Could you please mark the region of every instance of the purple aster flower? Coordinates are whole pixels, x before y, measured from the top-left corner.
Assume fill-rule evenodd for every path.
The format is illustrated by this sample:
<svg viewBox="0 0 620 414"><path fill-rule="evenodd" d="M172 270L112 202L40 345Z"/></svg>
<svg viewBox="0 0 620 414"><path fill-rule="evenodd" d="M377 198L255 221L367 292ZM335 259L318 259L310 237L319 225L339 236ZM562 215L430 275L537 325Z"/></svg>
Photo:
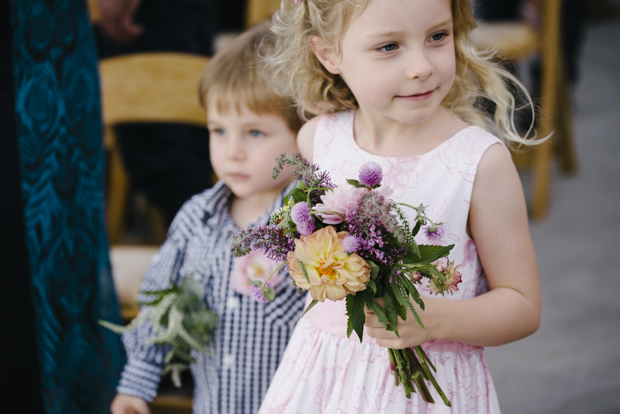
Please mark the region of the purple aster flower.
<svg viewBox="0 0 620 414"><path fill-rule="evenodd" d="M380 165L375 162L371 161L366 163L361 167L359 175L359 182L363 185L370 187L373 187L381 184L383 174Z"/></svg>
<svg viewBox="0 0 620 414"><path fill-rule="evenodd" d="M261 287L257 285L252 285L251 288L251 296L258 302L264 303L268 302L263 293L263 291ZM266 287L271 288L273 288L272 287L271 283L267 282Z"/></svg>
<svg viewBox="0 0 620 414"><path fill-rule="evenodd" d="M425 227L426 238L432 242L441 242L443 237L445 233L445 227L441 224L437 224L433 226L429 226Z"/></svg>
<svg viewBox="0 0 620 414"><path fill-rule="evenodd" d="M342 240L342 249L348 253L352 253L356 252L359 248L360 244L360 242L356 237L351 235L346 235Z"/></svg>
<svg viewBox="0 0 620 414"><path fill-rule="evenodd" d="M291 209L291 219L296 226L298 232L303 236L308 236L314 232L314 217L312 217L310 208L307 202L297 202Z"/></svg>

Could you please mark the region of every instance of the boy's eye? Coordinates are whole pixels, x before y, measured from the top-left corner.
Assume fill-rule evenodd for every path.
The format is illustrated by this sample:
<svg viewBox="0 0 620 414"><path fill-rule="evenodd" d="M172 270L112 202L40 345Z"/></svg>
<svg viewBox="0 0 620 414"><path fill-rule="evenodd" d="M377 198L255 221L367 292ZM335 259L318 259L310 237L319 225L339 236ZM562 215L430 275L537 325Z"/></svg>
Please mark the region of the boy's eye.
<svg viewBox="0 0 620 414"><path fill-rule="evenodd" d="M221 128L212 128L210 131L211 134L218 135L225 135L225 131Z"/></svg>
<svg viewBox="0 0 620 414"><path fill-rule="evenodd" d="M430 38L430 40L436 42L443 40L447 35L447 33L443 32L433 34Z"/></svg>
<svg viewBox="0 0 620 414"><path fill-rule="evenodd" d="M385 52L389 52L393 51L397 49L398 45L394 43L389 43L391 44L387 44L380 47L379 50Z"/></svg>
<svg viewBox="0 0 620 414"><path fill-rule="evenodd" d="M260 137L264 135L265 134L261 131L253 129L254 130L250 130L250 135L254 137Z"/></svg>

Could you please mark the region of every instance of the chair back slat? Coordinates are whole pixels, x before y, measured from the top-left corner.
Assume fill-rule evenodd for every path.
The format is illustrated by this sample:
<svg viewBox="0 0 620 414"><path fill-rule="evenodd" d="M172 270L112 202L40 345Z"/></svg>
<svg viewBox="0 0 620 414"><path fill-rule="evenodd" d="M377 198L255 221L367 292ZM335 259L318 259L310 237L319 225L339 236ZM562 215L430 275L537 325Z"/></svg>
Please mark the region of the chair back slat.
<svg viewBox="0 0 620 414"><path fill-rule="evenodd" d="M129 55L101 60L100 65L104 126L112 126L123 123L156 122L167 122L205 126L205 114L199 103L198 81L208 62L208 58L194 55L171 53L150 53Z"/></svg>

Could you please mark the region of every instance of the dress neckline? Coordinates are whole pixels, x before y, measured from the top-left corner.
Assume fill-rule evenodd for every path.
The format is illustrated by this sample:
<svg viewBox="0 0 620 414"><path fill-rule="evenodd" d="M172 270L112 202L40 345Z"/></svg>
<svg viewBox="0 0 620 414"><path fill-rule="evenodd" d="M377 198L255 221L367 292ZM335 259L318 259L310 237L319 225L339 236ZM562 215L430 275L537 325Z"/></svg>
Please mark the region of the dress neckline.
<svg viewBox="0 0 620 414"><path fill-rule="evenodd" d="M440 144L432 149L424 153L418 155L410 156L394 156L380 155L369 152L361 147L360 147L355 138L354 129L355 109L350 109L347 111L349 115L348 124L349 122L348 128L350 128L350 135L349 139L351 140L352 144L357 150L362 152L370 156L374 157L390 159L415 158L420 158L428 156L435 152L457 138L465 131L469 130L473 128L478 128L474 125L469 125L462 129L458 131L450 137Z"/></svg>

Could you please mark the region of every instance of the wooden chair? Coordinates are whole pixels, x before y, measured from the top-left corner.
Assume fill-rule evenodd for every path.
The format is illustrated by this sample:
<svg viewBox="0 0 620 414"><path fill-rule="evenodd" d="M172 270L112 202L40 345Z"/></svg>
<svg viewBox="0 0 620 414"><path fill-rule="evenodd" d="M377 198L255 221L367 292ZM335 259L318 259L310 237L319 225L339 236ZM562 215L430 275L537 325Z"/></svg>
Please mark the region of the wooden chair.
<svg viewBox="0 0 620 414"><path fill-rule="evenodd" d="M549 209L554 155L558 156L562 172L566 174L576 173L577 165L572 124L572 111L570 95L563 62L560 34L561 0L542 0L542 19L541 30L536 30L525 23L482 23L472 32L472 38L478 48L495 50L499 58L509 62L519 62L531 57L535 52L540 54L542 66L540 82L540 118L537 125L538 137L545 137L552 134L552 138L534 148L525 154L514 154L515 161L519 167L529 168L532 173L532 187L530 197L530 208L532 218L539 220L545 217Z"/></svg>
<svg viewBox="0 0 620 414"><path fill-rule="evenodd" d="M135 303L143 276L157 248L152 246L141 246L119 245L121 228L128 183L114 138L113 127L121 123L156 122L178 123L205 126L206 118L198 100L198 81L208 62L208 58L184 54L157 53L130 55L102 60L100 64L103 116L107 148L109 155L109 187L107 201L107 213L110 236L112 241L111 258L115 284L121 305L122 315L126 321L136 316L138 309ZM156 414L175 413L180 414L191 413L191 397L163 395L157 397L152 404L152 412Z"/></svg>
<svg viewBox="0 0 620 414"><path fill-rule="evenodd" d="M260 21L270 19L274 12L279 9L281 1L279 0L247 0L246 7L246 27L250 27L251 25Z"/></svg>
<svg viewBox="0 0 620 414"><path fill-rule="evenodd" d="M107 216L111 243L116 244L122 240L122 226L126 205L128 182L114 137L113 127L122 123L157 122L165 122L195 125L204 127L206 118L198 100L198 81L208 61L206 57L173 53L155 53L130 55L101 60L100 69L106 147L109 154L109 187L107 203ZM160 225L157 231L161 234L166 232Z"/></svg>

